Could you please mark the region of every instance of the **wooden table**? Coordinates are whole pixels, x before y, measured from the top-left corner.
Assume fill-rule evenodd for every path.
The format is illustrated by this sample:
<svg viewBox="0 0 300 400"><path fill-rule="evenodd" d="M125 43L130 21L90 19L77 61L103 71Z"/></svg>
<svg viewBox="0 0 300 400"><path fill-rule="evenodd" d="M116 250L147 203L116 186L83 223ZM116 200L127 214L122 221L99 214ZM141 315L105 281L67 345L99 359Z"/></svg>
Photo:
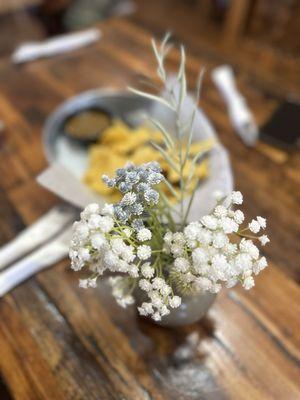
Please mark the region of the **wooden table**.
<svg viewBox="0 0 300 400"><path fill-rule="evenodd" d="M0 398L31 399L124 399L131 400L170 399L174 400L189 399L270 399L295 400L300 398L299 349L299 320L300 310L298 233L300 225L299 216L299 160L296 153L287 154L260 143L253 149L246 148L232 130L222 100L210 81L208 72L205 80L201 104L213 122L230 154L237 188L245 194L245 210L249 216L262 215L267 217L269 222L268 232L273 242L264 251L271 265L257 280L256 287L249 292L238 289L226 291L220 295L204 321L182 329L173 330L165 329L136 318L134 310L125 311L116 305L105 287L87 291L78 288L78 275L71 271L67 260L37 275L0 300ZM39 217L59 200L36 184L35 178L46 166L41 139L41 129L49 113L69 96L100 86L125 86L136 81L136 73L145 72L153 76L154 62L149 44L149 35L140 24L124 20L108 22L102 26L103 37L97 45L70 54L17 67L4 60L0 64L0 117L7 127L0 135L0 227L1 243L5 242ZM238 73L238 82L259 122L264 121L278 102L254 84L248 75ZM200 66L206 65L208 70L217 63L214 56L186 42L188 54L188 71L193 83ZM174 67L178 54L172 53L170 65Z"/></svg>

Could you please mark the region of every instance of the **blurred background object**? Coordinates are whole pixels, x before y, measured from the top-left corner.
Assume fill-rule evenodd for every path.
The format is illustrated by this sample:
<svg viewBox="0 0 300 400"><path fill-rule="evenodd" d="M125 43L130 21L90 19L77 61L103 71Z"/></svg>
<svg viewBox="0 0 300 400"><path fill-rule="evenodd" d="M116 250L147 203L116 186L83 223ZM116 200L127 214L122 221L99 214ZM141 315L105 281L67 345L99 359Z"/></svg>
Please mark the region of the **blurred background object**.
<svg viewBox="0 0 300 400"><path fill-rule="evenodd" d="M132 0L0 0L0 56L7 56L21 42L29 40L38 40L45 37L91 26L99 21L117 16L132 14L132 21L140 22L150 30L158 29L162 33L169 28L184 41L190 39L199 50L208 47L211 52L215 53L222 63L225 61L249 74L269 91L300 99L300 23L300 1L294 0Z"/></svg>

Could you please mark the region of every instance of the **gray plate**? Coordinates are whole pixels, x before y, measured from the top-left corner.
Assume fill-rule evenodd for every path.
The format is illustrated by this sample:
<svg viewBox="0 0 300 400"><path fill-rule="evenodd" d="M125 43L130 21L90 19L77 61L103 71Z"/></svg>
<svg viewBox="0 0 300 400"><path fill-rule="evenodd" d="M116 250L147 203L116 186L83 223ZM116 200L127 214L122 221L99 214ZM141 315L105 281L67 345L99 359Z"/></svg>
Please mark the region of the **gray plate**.
<svg viewBox="0 0 300 400"><path fill-rule="evenodd" d="M86 92L72 98L65 102L50 115L45 124L43 135L43 140L46 157L49 163L55 162L59 162L77 177L81 178L87 166L88 158L87 147L69 138L63 134L63 127L67 119L76 112L91 107L98 107L106 111L114 117L124 120L129 124L136 125L141 121L143 114L151 109L152 101L145 99L141 99L127 92L110 89L100 89Z"/></svg>
<svg viewBox="0 0 300 400"><path fill-rule="evenodd" d="M132 125L137 125L141 123L146 112L158 120L172 133L174 130L174 119L169 111L163 106L150 100L141 98L126 91L110 89L99 89L83 93L68 100L52 113L46 122L43 134L43 139L46 156L49 163L58 162L71 172L76 178L81 179L88 164L88 151L87 147L68 138L63 132L64 122L75 112L90 107L98 107L108 112L114 117L118 117ZM225 194L231 193L233 186L232 173L227 153L221 144L217 144L210 154L210 176L198 189L191 211L191 216L209 212L213 204L212 193L216 190L220 190ZM194 140L202 140L212 138L217 139L216 132L203 112L199 109L196 116L194 126ZM182 108L183 117L187 119L194 101L188 97Z"/></svg>

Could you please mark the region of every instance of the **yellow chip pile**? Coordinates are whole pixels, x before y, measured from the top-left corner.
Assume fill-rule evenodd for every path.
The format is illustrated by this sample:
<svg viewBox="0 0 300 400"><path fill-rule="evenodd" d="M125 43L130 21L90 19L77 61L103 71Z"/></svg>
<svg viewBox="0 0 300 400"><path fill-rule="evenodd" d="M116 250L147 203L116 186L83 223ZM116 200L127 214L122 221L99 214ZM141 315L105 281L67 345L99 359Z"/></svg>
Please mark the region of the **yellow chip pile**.
<svg viewBox="0 0 300 400"><path fill-rule="evenodd" d="M150 142L155 142L161 145L163 144L163 138L161 132L155 131L143 126L133 129L129 127L121 121L117 120L110 126L104 130L97 144L91 145L89 149L89 165L83 179L86 184L92 189L102 195L107 197L111 201L117 201L120 197L119 193L114 189L108 188L102 181L101 176L105 174L112 177L115 173L115 169L123 167L129 160L137 165L152 161L158 161L160 164L166 177L174 186L179 188L179 174L170 167L158 150L153 147ZM192 143L190 149L190 156L186 163L183 174L186 179L189 176L191 164L194 156L201 151L205 152L211 149L213 145L213 140L207 140L205 141ZM208 165L206 159L201 162L196 164L194 176L187 188L187 195L191 192L198 180L206 178L208 174ZM170 199L173 200L171 195L165 187L162 188ZM187 149L183 147L183 155ZM174 159L174 154L170 154Z"/></svg>

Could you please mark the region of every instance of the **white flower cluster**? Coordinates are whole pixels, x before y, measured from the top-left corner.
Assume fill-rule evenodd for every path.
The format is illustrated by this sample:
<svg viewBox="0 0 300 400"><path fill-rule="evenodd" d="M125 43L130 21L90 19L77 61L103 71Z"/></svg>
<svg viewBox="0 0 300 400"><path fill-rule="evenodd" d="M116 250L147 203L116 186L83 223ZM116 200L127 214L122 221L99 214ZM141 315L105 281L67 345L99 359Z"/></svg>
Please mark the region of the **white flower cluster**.
<svg viewBox="0 0 300 400"><path fill-rule="evenodd" d="M106 205L101 211L97 204L90 204L81 214L81 220L74 223L74 229L69 254L71 261L71 268L77 271L87 266L94 272L96 277L89 278L80 282L80 287L95 287L97 276L101 275L107 269L113 272L126 273L131 277L137 278L139 273L136 261L146 260L151 257L151 246L140 243L150 239L152 235L150 230L145 228L138 232L137 240L133 237L134 233L132 228L124 226L116 225L113 213L113 209L110 205Z"/></svg>
<svg viewBox="0 0 300 400"><path fill-rule="evenodd" d="M201 220L188 224L182 231L174 232L168 231L164 225L159 224L150 229L144 226L135 230L130 221L123 223L116 216L114 205L105 205L102 209L96 204L89 204L82 213L80 221L74 223L74 231L70 248L71 267L77 271L87 267L91 272L91 276L86 279L80 279L79 285L83 288L96 287L98 278L106 269L118 275L109 279L113 295L120 306L125 307L134 303L134 292L137 288L146 294L147 298L138 308L140 315L149 316L157 321L169 314L171 309L181 306L180 286L191 291L208 291L216 294L223 286L232 287L239 281L246 290L254 286L254 277L268 265L265 257L261 257L258 249L253 242L256 238L263 246L270 241L266 235L257 235L266 225L266 220L260 216L250 222L245 228L240 228L244 221L244 213L240 210L232 210L233 205L242 204L243 199L240 192L233 192L229 198L219 197L217 205L211 214L204 216ZM135 193L127 192L121 201L131 206L136 200Z"/></svg>
<svg viewBox="0 0 300 400"><path fill-rule="evenodd" d="M131 293L130 282L125 278L120 276L116 276L114 277L110 277L109 279L109 283L112 288L112 293L116 301L122 308L126 308L126 307L135 303L134 297L133 297Z"/></svg>
<svg viewBox="0 0 300 400"><path fill-rule="evenodd" d="M258 217L250 223L246 229L240 230L240 226L244 220L244 216L241 210L232 211L231 206L235 204L241 204L243 200L241 192L233 192L229 200L229 206L219 203L210 215L204 216L200 222L193 222L186 226L183 233L178 232L174 233L167 232L164 238L164 250L174 258L172 273L180 274L180 279L196 291L208 291L214 293L219 292L224 283L228 288L233 286L240 281L245 289L249 289L254 286L253 275L256 275L268 265L265 257L260 257L259 250L249 237L257 239L264 245L270 240L266 235L255 237L247 234L248 231L257 233L266 227L266 219ZM231 236L235 237L234 241L230 240ZM240 239L238 243L236 238Z"/></svg>
<svg viewBox="0 0 300 400"><path fill-rule="evenodd" d="M146 292L150 301L148 302L143 302L141 306L137 308L141 316L150 316L156 321L160 321L162 317L170 313L170 308L176 308L180 306L181 302L181 297L172 295L172 290L171 286L167 284L164 278L155 276L155 270L148 261L147 263L143 264L141 268L142 277L139 281L139 286L141 290Z"/></svg>
<svg viewBox="0 0 300 400"><path fill-rule="evenodd" d="M149 229L143 228L136 232L132 227L122 226L114 218L114 209L108 204L101 210L97 204L89 204L81 214L81 220L74 223L74 229L69 254L71 261L71 268L78 271L87 266L92 272L92 276L86 279L80 279L79 286L83 288L96 287L98 278L106 270L127 275L127 277L119 276L112 277L108 280L112 288L112 293L119 305L125 307L134 303L131 287L139 277L139 287L147 292L151 302L142 304L138 309L142 315L151 315L153 319L158 320L170 312L168 306L174 308L179 306L181 302L180 296L171 296L172 289L163 278L154 277L155 271L146 260L152 256L152 250L150 246L142 243L151 239L152 234Z"/></svg>

